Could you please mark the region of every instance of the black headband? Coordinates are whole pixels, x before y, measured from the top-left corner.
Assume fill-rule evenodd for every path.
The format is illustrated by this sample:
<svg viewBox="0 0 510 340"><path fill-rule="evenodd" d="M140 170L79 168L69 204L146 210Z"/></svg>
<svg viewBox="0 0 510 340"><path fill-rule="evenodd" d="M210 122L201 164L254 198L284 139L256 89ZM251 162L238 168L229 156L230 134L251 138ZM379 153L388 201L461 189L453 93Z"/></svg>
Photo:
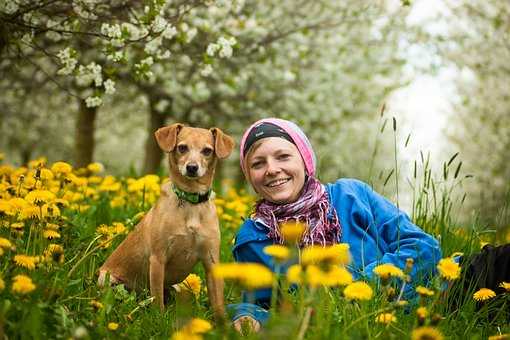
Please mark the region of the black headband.
<svg viewBox="0 0 510 340"><path fill-rule="evenodd" d="M248 135L245 142L244 151L243 157L245 157L251 146L257 141L264 138L273 137L278 137L283 138L292 143L295 144L290 135L281 128L275 125L270 123L265 122L253 128Z"/></svg>

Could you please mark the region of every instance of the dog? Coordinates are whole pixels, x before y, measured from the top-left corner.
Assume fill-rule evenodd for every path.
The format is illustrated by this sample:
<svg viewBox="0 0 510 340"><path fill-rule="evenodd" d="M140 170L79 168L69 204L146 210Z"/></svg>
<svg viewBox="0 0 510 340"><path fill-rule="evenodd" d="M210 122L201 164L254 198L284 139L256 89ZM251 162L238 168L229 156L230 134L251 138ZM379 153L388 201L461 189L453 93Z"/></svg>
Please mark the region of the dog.
<svg viewBox="0 0 510 340"><path fill-rule="evenodd" d="M150 293L163 312L164 308L164 295L165 289L185 279L197 262L201 261L205 269L208 296L216 318L223 319L224 313L223 281L213 276L212 270L214 265L219 263L220 247L220 230L215 205L211 196L211 187L217 161L228 157L233 150L234 140L218 128L205 129L188 127L178 123L158 129L154 134L160 148L168 154L169 176L170 182L162 185L160 198L134 229L114 251L100 268L98 282L99 286L104 286L108 278L110 284L123 284L129 289L140 290L149 287Z"/></svg>

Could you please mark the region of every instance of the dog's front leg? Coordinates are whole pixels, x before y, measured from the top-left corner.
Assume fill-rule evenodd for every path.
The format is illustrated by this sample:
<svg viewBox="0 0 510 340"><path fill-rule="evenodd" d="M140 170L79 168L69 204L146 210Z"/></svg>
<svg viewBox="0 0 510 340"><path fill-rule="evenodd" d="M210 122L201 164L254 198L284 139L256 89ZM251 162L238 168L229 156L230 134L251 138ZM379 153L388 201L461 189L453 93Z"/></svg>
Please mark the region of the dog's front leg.
<svg viewBox="0 0 510 340"><path fill-rule="evenodd" d="M224 305L224 284L223 279L215 278L213 274L213 268L215 264L219 263L219 251L211 250L216 247L212 247L214 248L208 250L206 255L203 261L206 277L206 281L208 292L209 299L216 319L220 321L224 320L225 316Z"/></svg>
<svg viewBox="0 0 510 340"><path fill-rule="evenodd" d="M150 289L151 295L155 298L156 302L160 307L161 311L165 310L164 309L164 282L165 264L163 261L163 257L153 254L150 257Z"/></svg>

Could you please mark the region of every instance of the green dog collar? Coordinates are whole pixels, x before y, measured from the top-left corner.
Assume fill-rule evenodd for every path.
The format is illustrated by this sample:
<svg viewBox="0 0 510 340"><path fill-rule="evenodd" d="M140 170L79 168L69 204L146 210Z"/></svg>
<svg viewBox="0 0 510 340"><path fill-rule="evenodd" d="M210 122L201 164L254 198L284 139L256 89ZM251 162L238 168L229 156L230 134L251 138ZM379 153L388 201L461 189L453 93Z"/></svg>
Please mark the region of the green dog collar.
<svg viewBox="0 0 510 340"><path fill-rule="evenodd" d="M209 189L206 193L203 194L187 192L180 189L176 186L172 184L172 189L179 199L187 201L193 204L198 204L207 201L210 197L213 190Z"/></svg>

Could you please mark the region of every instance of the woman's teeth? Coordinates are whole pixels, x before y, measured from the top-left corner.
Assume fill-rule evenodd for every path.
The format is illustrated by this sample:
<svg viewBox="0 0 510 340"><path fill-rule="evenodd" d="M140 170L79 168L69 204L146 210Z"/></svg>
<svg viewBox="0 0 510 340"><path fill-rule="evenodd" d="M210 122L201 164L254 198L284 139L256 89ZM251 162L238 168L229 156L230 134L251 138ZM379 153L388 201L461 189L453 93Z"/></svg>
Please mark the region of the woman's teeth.
<svg viewBox="0 0 510 340"><path fill-rule="evenodd" d="M285 179L283 179L272 182L271 182L267 185L270 187L275 187L285 183L289 181L291 179L289 178Z"/></svg>

